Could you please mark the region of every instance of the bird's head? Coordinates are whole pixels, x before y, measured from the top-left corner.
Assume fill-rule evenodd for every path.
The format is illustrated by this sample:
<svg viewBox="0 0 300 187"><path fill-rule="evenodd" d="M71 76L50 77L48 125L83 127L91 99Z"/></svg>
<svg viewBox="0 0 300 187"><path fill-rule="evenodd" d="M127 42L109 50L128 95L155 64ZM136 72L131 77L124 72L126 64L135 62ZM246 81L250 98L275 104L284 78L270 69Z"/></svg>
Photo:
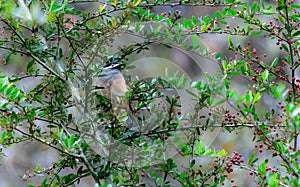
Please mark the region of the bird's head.
<svg viewBox="0 0 300 187"><path fill-rule="evenodd" d="M103 70L117 70L115 69L120 70L121 70L124 66L125 65L118 62L114 61L114 62L107 63L107 64L103 66Z"/></svg>

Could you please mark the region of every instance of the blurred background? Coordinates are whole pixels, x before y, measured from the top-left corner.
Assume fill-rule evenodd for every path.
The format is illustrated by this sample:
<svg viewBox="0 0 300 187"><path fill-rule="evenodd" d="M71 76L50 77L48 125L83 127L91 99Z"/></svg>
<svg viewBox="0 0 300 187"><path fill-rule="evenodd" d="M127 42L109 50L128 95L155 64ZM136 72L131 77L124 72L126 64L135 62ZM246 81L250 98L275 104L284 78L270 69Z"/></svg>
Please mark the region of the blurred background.
<svg viewBox="0 0 300 187"><path fill-rule="evenodd" d="M151 44L149 50L130 56L128 62L136 67L125 72L126 77L131 76L135 78L142 79L160 76L164 78L166 68L171 76L174 72L179 71L179 75L186 75L190 80L198 81L203 79L202 73L206 72L210 74L216 74L219 70L219 62L206 57L202 57L194 53L177 48L168 48L155 44ZM3 151L7 156L1 158L0 177L0 187L24 187L28 185L22 179L25 174L33 171L36 165L40 165L43 168L51 167L53 162L58 161L58 154L54 151L39 143L30 142L11 146ZM230 132L216 129L212 132L208 131L203 133L203 137L204 145L209 146L213 149L224 149L229 153L236 151L242 154L246 161L253 150L257 152L256 143L252 141L253 129L246 129ZM275 57L279 57L283 55L275 43L276 42L262 35L254 37L234 37L234 42L241 43L242 47L246 45L247 41L251 41L251 46L255 46L258 56L267 53L266 63L271 63ZM227 35L201 34L199 45L208 48L210 52L222 52L224 57L229 58L234 56L233 52L226 51L227 45ZM215 11L222 10L218 8L204 6L194 7L190 6L180 6L172 8L167 6L155 8L153 11L157 13L181 11L182 15L187 18L196 17L202 17L206 15L212 15ZM26 58L17 55L12 57L10 65L1 65L1 73L10 75L24 72ZM252 176L250 177L247 171L237 169L231 177L236 179L235 185L246 187L254 185ZM131 44L135 42L139 42L140 38L130 35L125 34L115 38L116 41L111 50L117 52L119 46ZM236 77L232 79L231 88L236 90L240 93L244 93L251 85L245 80ZM99 3L82 3L74 4L75 8L89 12L97 12L100 5ZM271 108L280 109L273 101L271 97L264 96L260 109L262 112ZM189 112L193 103L187 94L179 90L178 92L181 96L183 108L184 112ZM20 88L29 91L39 82L39 78L34 78L18 83ZM227 20L229 24L232 28L236 25L243 27L244 23L240 19L233 18ZM92 186L91 180L84 180L77 186ZM40 183L43 177L35 177L31 183L36 184ZM6 54L4 50L0 51L0 59L5 59ZM262 17L262 22L269 22L270 17ZM262 160L266 152L257 154ZM266 0L266 4L274 2ZM233 184L227 183L225 186L230 186ZM270 163L275 166L278 163ZM297 75L299 79L299 71ZM250 3L254 1L247 1Z"/></svg>

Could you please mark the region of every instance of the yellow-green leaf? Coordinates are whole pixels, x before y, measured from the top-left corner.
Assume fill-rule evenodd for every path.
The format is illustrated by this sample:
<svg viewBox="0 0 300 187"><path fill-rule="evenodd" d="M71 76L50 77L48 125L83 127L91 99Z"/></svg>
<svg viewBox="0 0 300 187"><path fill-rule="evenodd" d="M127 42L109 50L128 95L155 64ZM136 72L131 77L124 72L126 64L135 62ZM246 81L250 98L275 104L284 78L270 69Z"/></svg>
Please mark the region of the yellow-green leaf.
<svg viewBox="0 0 300 187"><path fill-rule="evenodd" d="M104 11L107 4L103 4L105 5L101 5L99 8L98 12L101 13Z"/></svg>

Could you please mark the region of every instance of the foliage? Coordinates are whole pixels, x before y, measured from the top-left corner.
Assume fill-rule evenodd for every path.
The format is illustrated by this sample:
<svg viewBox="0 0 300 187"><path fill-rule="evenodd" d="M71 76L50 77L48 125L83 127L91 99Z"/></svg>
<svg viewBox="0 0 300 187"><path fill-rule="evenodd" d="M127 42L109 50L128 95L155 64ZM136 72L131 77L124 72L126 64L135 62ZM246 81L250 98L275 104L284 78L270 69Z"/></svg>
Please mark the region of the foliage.
<svg viewBox="0 0 300 187"><path fill-rule="evenodd" d="M142 0L126 1L109 0L105 2L72 0L68 1L17 1L9 0L0 2L1 33L0 46L4 67L15 64L24 67L22 73L10 75L2 72L0 77L1 113L1 143L4 149L9 149L11 145L32 141L38 142L58 152L61 157L53 165L43 169L38 166L31 173L22 178L28 182L37 175L45 176L40 186L65 186L79 183L89 175L93 178L95 186L214 186L223 185L227 182L235 182L229 175L240 169L248 171L259 186L298 186L300 173L299 164L300 151L299 146L300 116L299 100L300 80L296 73L300 65L299 16L299 5L292 0L278 0L268 3L261 1L248 2L237 0L187 1L146 1ZM118 60L125 64L127 69L133 68L128 59L149 48L154 43L170 48L179 48L210 59L219 65L219 69L214 75L204 74L205 80L191 82L184 77L169 75L148 80L131 80L132 87L126 95L139 124L139 129L130 128L126 113L116 115L108 98L104 98L93 84L95 78L99 77L102 65L108 62ZM245 127L251 129L253 141L257 142L257 150L245 161L242 154L236 152L228 153L224 150L211 150L200 141L201 133L215 128L238 132ZM258 51L251 42L237 43L238 37L267 37L276 44L281 55L273 59L268 58L267 52ZM213 37L220 35L228 35L227 55L220 52L213 52L200 44L200 35L209 34ZM184 89L194 99L193 113L188 114L181 111L181 104L179 95L168 95L165 90ZM177 9L181 7L216 7L214 14L188 18ZM243 95L232 87L232 79L237 77L247 80L248 88ZM264 111L259 109L263 97L271 97L281 108L270 108ZM115 50L118 38L129 36L139 37L139 42L120 46ZM186 164L176 162L176 158L168 155L171 146ZM84 5L97 6L97 12L89 12L79 6ZM29 78L37 83L33 88L23 88ZM170 12L157 13L158 7L168 7ZM267 164L272 160L278 162L278 168L272 168ZM268 158L260 160L258 154L265 150ZM241 25L233 25L229 19L242 20ZM211 161L207 164L200 164L203 158Z"/></svg>

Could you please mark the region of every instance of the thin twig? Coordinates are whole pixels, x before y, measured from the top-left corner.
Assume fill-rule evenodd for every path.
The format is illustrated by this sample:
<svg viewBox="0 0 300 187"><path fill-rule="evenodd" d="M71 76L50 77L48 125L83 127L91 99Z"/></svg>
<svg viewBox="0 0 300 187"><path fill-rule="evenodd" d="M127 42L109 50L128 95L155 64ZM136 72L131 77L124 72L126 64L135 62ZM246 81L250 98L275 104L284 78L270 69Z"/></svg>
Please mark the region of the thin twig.
<svg viewBox="0 0 300 187"><path fill-rule="evenodd" d="M5 23L16 35L20 40L26 49L27 51L25 52L29 55L39 64L52 74L59 78L62 82L65 82L64 78L63 78L56 72L47 65L36 56L33 54L28 45L27 45L25 40L15 29L8 21L1 17L1 21Z"/></svg>

